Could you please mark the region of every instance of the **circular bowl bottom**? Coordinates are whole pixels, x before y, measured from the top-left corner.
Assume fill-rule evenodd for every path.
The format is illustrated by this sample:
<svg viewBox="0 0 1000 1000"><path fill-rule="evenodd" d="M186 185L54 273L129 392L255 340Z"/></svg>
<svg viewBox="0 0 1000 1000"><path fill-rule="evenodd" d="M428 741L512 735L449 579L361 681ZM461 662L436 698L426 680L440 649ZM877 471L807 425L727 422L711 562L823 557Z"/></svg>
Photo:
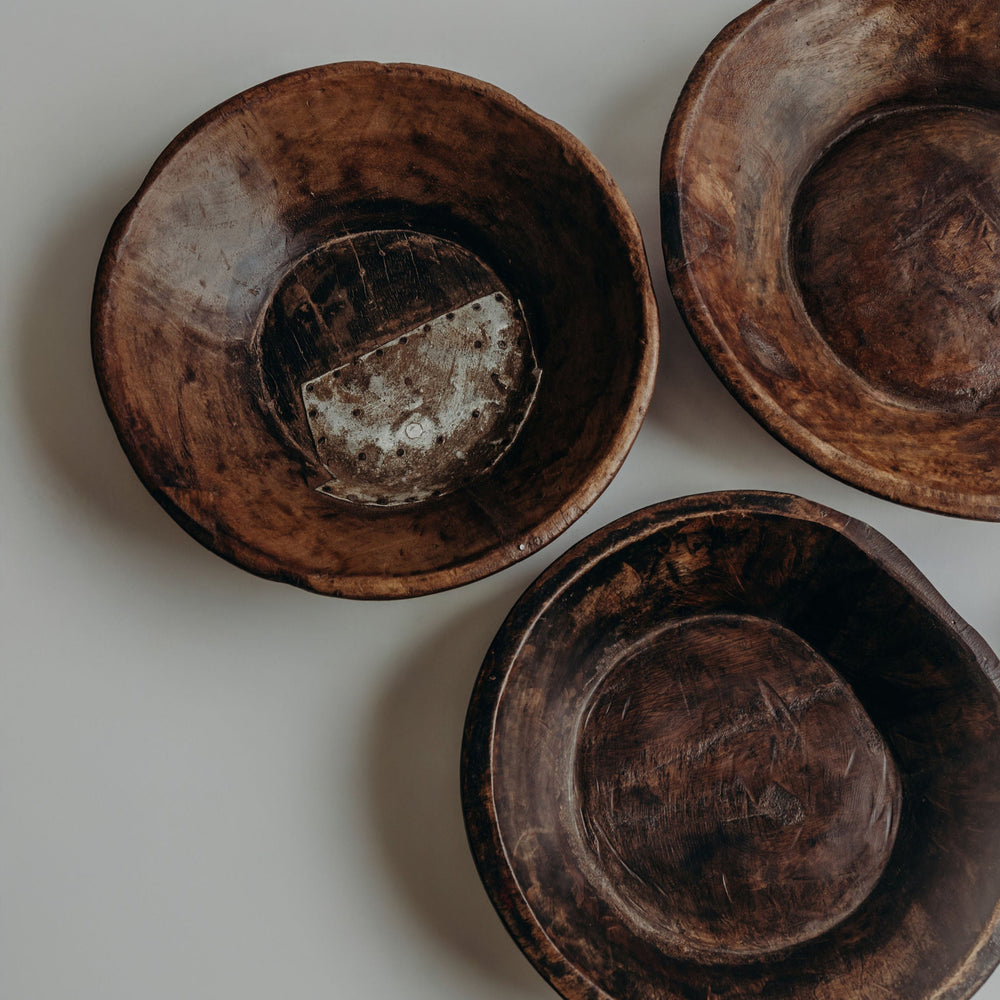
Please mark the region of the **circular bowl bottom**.
<svg viewBox="0 0 1000 1000"><path fill-rule="evenodd" d="M892 755L848 685L806 641L774 621L748 615L718 614L681 618L661 632L639 638L634 649L610 666L581 708L574 764L573 814L589 880L614 904L621 918L667 950L709 962L748 960L805 942L840 923L867 898L889 860L901 811L901 783Z"/></svg>
<svg viewBox="0 0 1000 1000"><path fill-rule="evenodd" d="M898 405L939 408L944 411L973 412L994 401L1000 387L1000 112L956 107L901 108L873 118L836 144L813 168L800 189L792 220L792 261L809 315L815 326L841 360L873 386L891 395Z"/></svg>

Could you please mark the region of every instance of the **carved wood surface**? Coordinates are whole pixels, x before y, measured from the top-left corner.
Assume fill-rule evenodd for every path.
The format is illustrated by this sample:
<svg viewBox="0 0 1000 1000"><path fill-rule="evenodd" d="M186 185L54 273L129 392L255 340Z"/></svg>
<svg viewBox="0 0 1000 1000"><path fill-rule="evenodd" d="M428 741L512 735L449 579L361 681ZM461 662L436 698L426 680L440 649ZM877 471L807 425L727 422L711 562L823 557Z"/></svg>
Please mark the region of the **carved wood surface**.
<svg viewBox="0 0 1000 1000"><path fill-rule="evenodd" d="M992 0L915 4L896 0L767 0L735 21L714 41L692 74L671 121L663 151L661 182L664 251L675 297L698 345L732 392L772 433L816 466L863 489L909 505L966 517L1000 520L1000 257L1000 10Z"/></svg>
<svg viewBox="0 0 1000 1000"><path fill-rule="evenodd" d="M995 656L895 547L867 526L817 504L782 494L728 493L674 500L625 516L577 545L536 581L512 610L487 655L470 704L463 751L463 796L470 842L490 897L520 947L555 988L570 1000L685 1000L692 997L845 1000L878 996L900 1000L969 997L1000 960L1000 670Z"/></svg>
<svg viewBox="0 0 1000 1000"><path fill-rule="evenodd" d="M132 465L155 497L199 542L255 573L332 595L396 598L446 588L481 577L532 553L566 528L603 490L626 456L648 404L656 365L657 315L639 229L619 190L590 153L574 138L495 87L428 67L351 63L300 71L255 87L207 113L171 143L113 227L102 259L95 290L92 329L95 366L106 406ZM500 295L505 309L482 312L483 297ZM343 393L331 387L344 372Z"/></svg>

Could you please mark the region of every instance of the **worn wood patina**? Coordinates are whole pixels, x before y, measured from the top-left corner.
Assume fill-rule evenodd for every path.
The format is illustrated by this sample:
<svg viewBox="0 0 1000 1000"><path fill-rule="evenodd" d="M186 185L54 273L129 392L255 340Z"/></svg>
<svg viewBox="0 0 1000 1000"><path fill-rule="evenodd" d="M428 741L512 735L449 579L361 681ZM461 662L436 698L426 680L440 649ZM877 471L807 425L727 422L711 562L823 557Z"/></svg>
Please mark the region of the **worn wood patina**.
<svg viewBox="0 0 1000 1000"><path fill-rule="evenodd" d="M1000 960L1000 674L996 657L896 548L866 525L807 500L781 494L725 492L676 500L627 515L575 546L523 594L486 656L470 705L463 752L463 796L468 834L483 882L515 940L547 980L569 1000L688 1000L692 998L823 1000L967 998Z"/></svg>
<svg viewBox="0 0 1000 1000"><path fill-rule="evenodd" d="M675 297L699 346L731 391L768 430L816 466L862 489L912 506L972 518L1000 520L1000 7L992 0L914 3L902 0L767 0L735 21L714 41L692 74L672 119L663 151L661 183L664 251Z"/></svg>
<svg viewBox="0 0 1000 1000"><path fill-rule="evenodd" d="M98 272L92 321L94 362L105 403L132 464L153 495L199 542L255 573L330 594L360 597L406 597L469 582L530 554L564 530L604 489L626 456L648 404L656 365L657 317L642 241L634 217L610 177L578 141L495 87L428 67L353 62L301 71L255 87L206 114L170 144L112 230Z"/></svg>

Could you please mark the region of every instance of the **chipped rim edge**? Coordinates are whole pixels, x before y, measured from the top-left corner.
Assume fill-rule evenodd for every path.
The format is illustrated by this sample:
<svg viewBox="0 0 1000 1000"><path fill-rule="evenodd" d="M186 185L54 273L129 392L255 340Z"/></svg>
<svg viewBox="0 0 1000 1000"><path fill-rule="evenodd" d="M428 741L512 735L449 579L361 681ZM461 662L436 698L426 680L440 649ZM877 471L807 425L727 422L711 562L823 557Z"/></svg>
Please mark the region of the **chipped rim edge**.
<svg viewBox="0 0 1000 1000"><path fill-rule="evenodd" d="M493 741L497 718L510 674L539 619L567 589L612 553L690 519L729 513L760 515L813 522L840 533L893 579L901 582L930 614L949 625L957 640L968 649L986 678L1000 695L1000 661L985 640L959 615L897 545L866 523L819 503L788 493L740 490L697 494L657 503L618 518L577 543L549 567L523 592L494 637L475 683L465 721L461 760L461 795L467 838L483 887L510 936L538 973L566 1000L621 1000L598 986L564 956L537 921L513 871L497 821L493 797ZM968 1000L1000 964L1000 899L971 952L933 992L913 1000ZM785 504L784 510L774 510L775 501Z"/></svg>
<svg viewBox="0 0 1000 1000"><path fill-rule="evenodd" d="M642 234L635 216L616 182L594 154L564 127L534 111L503 89L470 76L441 68L409 63L383 63L362 60L320 65L285 73L246 89L206 111L174 137L152 165L139 188L114 221L100 256L91 307L91 354L101 398L121 446L138 478L158 503L195 540L225 560L260 577L286 583L327 596L363 599L391 599L420 596L450 589L481 579L524 559L554 540L583 514L609 486L627 456L642 425L652 395L658 361L659 315ZM268 95L270 90L294 80L317 78L331 80L380 72L429 79L500 105L513 114L548 132L565 157L574 158L595 178L604 194L612 223L628 251L635 290L641 301L642 322L629 404L613 438L583 484L548 517L517 536L496 545L480 556L409 576L384 575L344 576L334 572L299 573L288 570L280 561L235 538L220 539L149 482L141 468L140 455L127 445L114 409L114 388L107 379L103 361L107 332L105 326L112 277L119 248L142 197L191 138L214 121Z"/></svg>
<svg viewBox="0 0 1000 1000"><path fill-rule="evenodd" d="M739 361L715 323L688 266L671 264L666 237L665 206L670 198L680 199L678 181L683 171L690 129L696 119L704 92L730 50L739 43L745 31L771 13L771 8L797 0L762 0L724 27L705 50L688 77L669 122L661 152L660 181L661 245L670 288L685 325L706 361L741 406L776 440L818 470L858 490L914 509L972 520L1000 521L1000 493L987 496L933 488L842 452L787 412L771 395L762 389L747 369ZM676 230L680 235L679 208Z"/></svg>

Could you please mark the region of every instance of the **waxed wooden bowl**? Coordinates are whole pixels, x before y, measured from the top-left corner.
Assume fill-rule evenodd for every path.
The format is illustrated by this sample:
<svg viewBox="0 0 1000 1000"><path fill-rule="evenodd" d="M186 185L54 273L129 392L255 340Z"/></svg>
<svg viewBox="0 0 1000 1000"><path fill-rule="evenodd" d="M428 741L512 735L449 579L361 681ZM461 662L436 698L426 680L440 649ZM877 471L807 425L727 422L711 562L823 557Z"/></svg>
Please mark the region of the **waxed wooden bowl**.
<svg viewBox="0 0 1000 1000"><path fill-rule="evenodd" d="M596 498L617 471L640 425L652 388L657 346L657 314L638 226L613 181L579 141L493 86L440 69L351 62L305 70L256 86L206 114L172 141L115 224L101 260L93 307L93 355L103 397L124 449L144 484L185 529L220 555L256 573L329 594L359 597L410 596L461 584L502 568L552 540Z"/></svg>
<svg viewBox="0 0 1000 1000"><path fill-rule="evenodd" d="M993 0L918 3L901 0L770 0L750 10L723 31L696 66L677 107L664 145L661 181L664 251L675 297L699 346L731 391L767 429L810 462L855 486L901 503L964 517L1000 520L1000 8Z"/></svg>
<svg viewBox="0 0 1000 1000"><path fill-rule="evenodd" d="M697 997L827 1000L967 998L1000 960L1000 674L996 657L898 550L871 528L829 508L781 493L721 493L670 501L623 517L576 545L528 589L503 624L484 662L470 705L463 749L463 794L468 835L483 882L513 937L542 975L568 1000L686 1000Z"/></svg>

